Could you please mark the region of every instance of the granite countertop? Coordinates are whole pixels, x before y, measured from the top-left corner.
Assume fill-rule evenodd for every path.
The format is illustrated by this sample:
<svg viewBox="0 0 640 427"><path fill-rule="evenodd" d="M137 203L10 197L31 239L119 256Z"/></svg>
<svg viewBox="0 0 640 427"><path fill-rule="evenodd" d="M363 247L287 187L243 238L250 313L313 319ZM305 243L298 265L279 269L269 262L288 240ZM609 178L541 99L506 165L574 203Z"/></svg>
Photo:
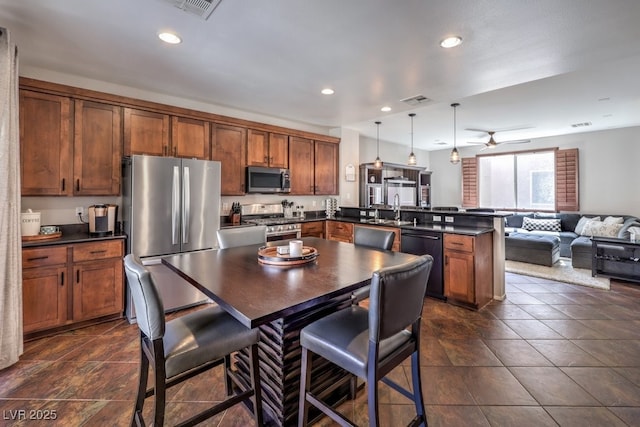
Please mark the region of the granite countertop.
<svg viewBox="0 0 640 427"><path fill-rule="evenodd" d="M335 217L332 220L372 226L378 226L400 228L401 230L412 231L430 231L445 232L455 234L476 235L493 232L493 229L489 227L477 227L460 226L431 223L417 224L415 227L412 222L406 221L401 221L406 224L397 225L392 222L384 223L375 223L365 219L350 217Z"/></svg>
<svg viewBox="0 0 640 427"><path fill-rule="evenodd" d="M102 240L125 239L127 238L126 234L119 232L106 236L93 236L89 234L88 228L88 224L68 224L59 226L62 233L62 236L58 238L47 240L25 241L22 242L22 248L29 247L47 246L98 241Z"/></svg>

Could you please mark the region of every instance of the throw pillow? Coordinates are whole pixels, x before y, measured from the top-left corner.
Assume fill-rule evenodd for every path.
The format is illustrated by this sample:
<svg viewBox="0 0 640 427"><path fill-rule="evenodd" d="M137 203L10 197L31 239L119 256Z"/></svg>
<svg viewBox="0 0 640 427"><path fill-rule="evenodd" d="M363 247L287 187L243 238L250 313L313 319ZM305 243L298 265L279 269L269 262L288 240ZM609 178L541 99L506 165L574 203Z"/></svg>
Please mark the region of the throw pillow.
<svg viewBox="0 0 640 427"><path fill-rule="evenodd" d="M622 227L619 232L617 237L626 240L630 239L630 232L632 228L636 228L640 227L640 219L634 217L630 217L624 222ZM640 238L640 235L637 236Z"/></svg>
<svg viewBox="0 0 640 427"><path fill-rule="evenodd" d="M560 219L537 219L524 217L523 222L523 229L530 231L537 230L541 231L560 232L561 230L561 226Z"/></svg>
<svg viewBox="0 0 640 427"><path fill-rule="evenodd" d="M576 226L574 232L579 235L583 235L583 230L588 221L600 221L600 216L591 218L586 217L582 216L584 217L581 217Z"/></svg>
<svg viewBox="0 0 640 427"><path fill-rule="evenodd" d="M622 227L622 224L609 224L599 221L588 221L583 230L582 235L593 237L593 236L604 237L617 237L618 233Z"/></svg>
<svg viewBox="0 0 640 427"><path fill-rule="evenodd" d="M609 224L623 224L624 220L623 221L623 217L619 217L607 216L603 221L604 223Z"/></svg>
<svg viewBox="0 0 640 427"><path fill-rule="evenodd" d="M633 234L635 242L636 241L640 241L640 224L637 225L639 226L635 226L631 227L628 229L629 233L629 237L630 239Z"/></svg>

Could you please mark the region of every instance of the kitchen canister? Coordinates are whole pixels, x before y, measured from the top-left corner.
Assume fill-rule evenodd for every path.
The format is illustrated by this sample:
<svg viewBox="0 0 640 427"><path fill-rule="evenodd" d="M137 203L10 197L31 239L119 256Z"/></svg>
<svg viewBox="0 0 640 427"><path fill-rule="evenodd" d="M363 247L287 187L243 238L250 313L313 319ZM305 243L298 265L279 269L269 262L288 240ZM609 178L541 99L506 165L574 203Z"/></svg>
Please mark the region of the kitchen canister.
<svg viewBox="0 0 640 427"><path fill-rule="evenodd" d="M34 212L29 208L26 213L21 213L21 236L33 236L38 235L40 231L41 217L41 212Z"/></svg>

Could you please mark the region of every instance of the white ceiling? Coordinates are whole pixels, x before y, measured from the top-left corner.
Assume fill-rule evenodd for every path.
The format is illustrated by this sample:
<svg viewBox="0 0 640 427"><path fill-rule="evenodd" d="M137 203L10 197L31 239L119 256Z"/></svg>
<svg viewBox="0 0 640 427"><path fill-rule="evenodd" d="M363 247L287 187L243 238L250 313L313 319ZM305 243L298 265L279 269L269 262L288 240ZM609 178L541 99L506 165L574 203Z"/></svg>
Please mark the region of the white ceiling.
<svg viewBox="0 0 640 427"><path fill-rule="evenodd" d="M491 130L526 129L496 133L496 140L528 138L640 125L640 0L447 0L223 0L207 21L186 13L161 0L119 0L97 1L65 0L0 0L0 27L7 27L19 49L21 66L69 74L327 128L347 127L375 139L375 120L381 120L380 139L387 142L410 143L410 112L414 112L414 146L427 150L450 148L453 142L452 102L460 102L457 114L457 143L488 140L482 133L463 130L470 127ZM156 36L160 30L174 30L184 39L181 45L165 45ZM438 42L447 35L461 35L463 45L445 51ZM431 100L415 108L399 100L422 94ZM336 93L330 97L319 93L323 87L332 87ZM590 122L590 127L573 128L570 124ZM379 111L384 104L393 107L389 114Z"/></svg>

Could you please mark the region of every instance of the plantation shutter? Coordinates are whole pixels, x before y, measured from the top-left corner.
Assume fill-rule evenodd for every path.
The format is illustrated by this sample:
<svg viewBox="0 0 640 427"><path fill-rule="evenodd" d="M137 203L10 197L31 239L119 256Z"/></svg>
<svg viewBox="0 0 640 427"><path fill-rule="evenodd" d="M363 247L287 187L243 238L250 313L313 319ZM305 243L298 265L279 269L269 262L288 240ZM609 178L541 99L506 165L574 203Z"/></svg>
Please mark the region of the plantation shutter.
<svg viewBox="0 0 640 427"><path fill-rule="evenodd" d="M578 153L578 148L570 149L556 150L555 159L555 198L557 211L579 211L579 176Z"/></svg>
<svg viewBox="0 0 640 427"><path fill-rule="evenodd" d="M478 186L477 163L477 157L473 157L469 158L461 158L462 172L462 207L478 207Z"/></svg>

